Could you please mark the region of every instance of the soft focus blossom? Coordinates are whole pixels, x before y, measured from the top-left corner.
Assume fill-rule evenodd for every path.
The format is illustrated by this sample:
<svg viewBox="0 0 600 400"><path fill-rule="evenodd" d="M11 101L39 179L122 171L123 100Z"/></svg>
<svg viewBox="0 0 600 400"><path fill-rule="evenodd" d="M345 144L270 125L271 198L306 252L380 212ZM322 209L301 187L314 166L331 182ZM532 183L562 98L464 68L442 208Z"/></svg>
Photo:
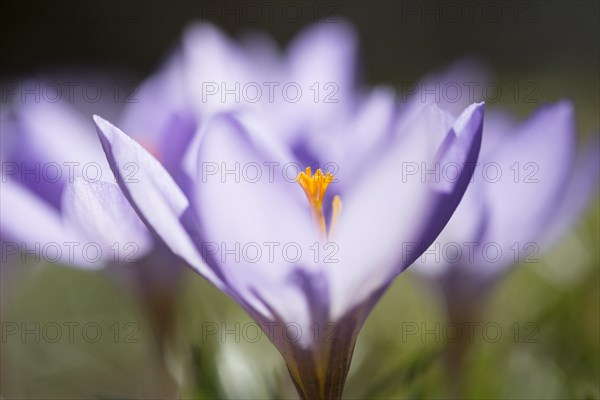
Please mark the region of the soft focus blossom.
<svg viewBox="0 0 600 400"><path fill-rule="evenodd" d="M210 116L223 112L253 110L245 116L253 119L246 124L260 125L265 131L275 133L279 140L285 140L297 152L305 151L304 135L310 131L336 128L336 124L356 111L360 97L356 93L358 47L355 33L348 24L340 22L335 24L317 24L300 32L284 51L280 51L272 38L260 32L248 32L237 43L213 25L206 23L193 24L185 30L181 44L168 59L163 68L139 89L139 97L144 100L129 107L123 118L122 128L134 136L140 130L146 135L154 135L156 131L162 132L175 113L183 120L203 124ZM387 104L376 109L382 114L380 124L388 120L392 111L392 97L390 93L375 93L380 102ZM183 135L167 136L171 144Z"/></svg>
<svg viewBox="0 0 600 400"><path fill-rule="evenodd" d="M24 101L16 96L8 107L2 109L2 177L0 194L2 207L0 230L2 238L2 259L14 264L27 253L50 262L86 269L108 268L112 276L138 295L154 329L161 350L173 320L173 311L182 269L180 262L161 242L155 239L130 206L119 188L104 156L88 112L89 104L84 101L69 101L65 99L58 102L41 101L31 96ZM123 104L117 104L112 96L105 96L102 102L94 103L96 110L101 109L112 115L118 115ZM106 89L112 85L111 81L93 75L85 78ZM138 135L138 139L152 148L160 136ZM135 179L136 165L123 166L131 179ZM176 148L169 148L168 156L176 158ZM77 81L72 75L69 80Z"/></svg>
<svg viewBox="0 0 600 400"><path fill-rule="evenodd" d="M600 170L597 138L587 140L584 146L578 146L574 106L569 100L562 100L556 103L542 105L524 121L519 121L506 110L493 109L486 113L481 153L472 181L453 217L436 241L415 263L411 270L430 278L439 286L450 318L458 323L479 318L481 308L493 290L493 286L517 263L536 263L576 222L597 194ZM432 88L436 82L442 87L450 83L460 86L469 81L483 83L490 82L484 70L478 64L464 60L452 66L444 73L423 79ZM465 101L451 102L441 97L440 107L448 109L460 108Z"/></svg>
<svg viewBox="0 0 600 400"><path fill-rule="evenodd" d="M517 263L537 263L545 252L570 229L597 194L599 170L598 143L593 140L578 152L577 148L573 105L567 100L541 107L524 122L516 123L507 114L490 112L484 124L484 136L480 159L471 184L450 222L435 242L413 266L414 270L432 279L440 288L450 319L460 323L479 318L481 308L493 290L494 285Z"/></svg>
<svg viewBox="0 0 600 400"><path fill-rule="evenodd" d="M421 253L414 248L425 248L435 239L459 203L473 170L466 167L477 160L483 117L483 104L473 104L456 116L431 104L400 114L391 91L382 88L361 94L346 89L338 104L314 104L313 99L295 104L282 100L260 106L235 106L232 110L216 101L216 110L208 115L191 112L201 124L183 158L187 180L170 175L161 162L120 129L101 117L95 117L99 136L122 191L148 226L177 254L206 279L237 301L264 329L284 357L294 382L302 398L340 398L356 337L367 316L393 279ZM341 44L354 43L345 27L317 27L303 34L289 51L288 69L307 74L297 81L314 82L325 72L336 72L330 78L353 76L354 63L347 64ZM201 54L214 71L225 73L231 67L209 59L223 54L245 60L243 51L219 40L212 27L201 26L191 30L212 39ZM441 184L423 179L415 170L436 163L452 163L461 169L456 181ZM133 183L118 166L129 164L139 165L139 178ZM261 71L279 70L278 55L262 59ZM261 173L250 178L234 171L249 166ZM201 84L185 84L186 90L201 88ZM252 74L257 65L250 64L251 68L237 70ZM215 167L235 172L227 174L216 173ZM207 81L200 73L191 80Z"/></svg>

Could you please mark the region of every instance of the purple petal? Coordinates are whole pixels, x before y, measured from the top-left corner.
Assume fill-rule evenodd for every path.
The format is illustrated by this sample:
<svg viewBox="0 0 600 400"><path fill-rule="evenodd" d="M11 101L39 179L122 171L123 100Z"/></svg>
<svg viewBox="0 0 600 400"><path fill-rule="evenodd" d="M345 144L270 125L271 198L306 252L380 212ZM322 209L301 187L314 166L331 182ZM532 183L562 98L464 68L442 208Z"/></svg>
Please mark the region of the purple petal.
<svg viewBox="0 0 600 400"><path fill-rule="evenodd" d="M515 243L522 247L529 241L535 240L544 228L554 209L555 202L566 189L575 154L575 132L573 108L570 102L562 101L541 108L517 129L489 159L481 161L486 164L495 163L501 167L502 177L496 182L486 182L486 192L491 210L487 240L499 243L506 254L510 255L509 247Z"/></svg>
<svg viewBox="0 0 600 400"><path fill-rule="evenodd" d="M556 206L556 210L553 211L553 215L549 220L549 226L541 241L546 247L553 245L560 237L572 227L592 201L597 198L600 181L600 142L597 137L587 141L573 171L569 182L564 190L564 196Z"/></svg>
<svg viewBox="0 0 600 400"><path fill-rule="evenodd" d="M28 243L43 243L53 241L61 241L67 239L72 239L66 232L63 226L59 212L49 204L26 188L24 186L3 177L1 191L0 189L2 212L2 219L1 224L3 235L11 239Z"/></svg>
<svg viewBox="0 0 600 400"><path fill-rule="evenodd" d="M129 132L131 136L152 152L162 150L163 138L179 138L180 132L172 127L172 119L178 116L190 114L189 100L186 96L187 87L183 77L183 62L181 53L177 53L168 60L166 65L155 75L148 79L131 98L121 120L120 125L124 131Z"/></svg>
<svg viewBox="0 0 600 400"><path fill-rule="evenodd" d="M15 110L17 115L16 126L20 140L18 149L14 152L12 161L18 163L19 171L16 175L19 180L52 204L58 209L64 185L78 176L84 176L93 180L114 180L113 175L94 134L93 127L74 107L62 103L30 102L16 105ZM74 147L78 151L71 151Z"/></svg>
<svg viewBox="0 0 600 400"><path fill-rule="evenodd" d="M172 178L159 162L137 143L120 130L99 116L94 117L100 139L110 165L124 194L142 219L171 249L175 254L179 256L208 280L218 287L222 287L221 281L211 269L206 266L196 248L190 235L186 229L192 222L185 220L189 206L188 200ZM133 174L127 173L124 168L132 168Z"/></svg>
<svg viewBox="0 0 600 400"><path fill-rule="evenodd" d="M357 57L357 44L356 35L349 25L341 22L336 24L320 23L300 33L286 51L287 71L285 75L286 80L296 84L302 89L302 94L296 103L282 102L283 112L289 125L311 130L321 129L330 125L332 121L338 120L341 115L348 115L354 104L356 83Z"/></svg>
<svg viewBox="0 0 600 400"><path fill-rule="evenodd" d="M260 85L267 80L279 81L272 71L256 69L252 62L252 59L241 46L234 42L224 33L211 24L202 23L191 26L184 34L183 52L184 60L184 78L188 86L188 91L194 110L204 117L236 108L250 104L241 100L241 88L245 85L256 81ZM234 92L222 98L226 90ZM236 84L240 89L236 90Z"/></svg>
<svg viewBox="0 0 600 400"><path fill-rule="evenodd" d="M299 185L294 181L297 169L292 167L289 181L285 180L282 171L286 161L270 154L268 147L259 137L251 136L231 117L223 116L214 119L208 127L197 154L197 190L194 204L202 226L205 245L219 246L220 251L212 256L219 265L229 285L254 308L266 316L273 312L285 316L287 322L306 323L309 317L305 292L294 277L300 272L310 271L311 264L309 247L319 239L310 217L308 204ZM241 249L249 246L260 249L260 258L253 262L255 249L248 258L224 254L224 249L235 249L237 245ZM304 257L296 263L291 263L282 256L282 249L289 244L300 247ZM274 250L272 259L265 243L274 243ZM265 162L279 163L270 173ZM222 175L224 170L237 171ZM264 302L272 311L265 310ZM237 254L244 254L244 250L238 250ZM215 252L210 248L206 247L207 252Z"/></svg>
<svg viewBox="0 0 600 400"><path fill-rule="evenodd" d="M83 237L64 222L58 210L22 185L3 178L0 191L0 203L2 219L0 225L4 247L7 243L18 246L19 250L28 253L32 253L42 256L52 262L58 262L68 265L75 265L87 268L98 268L104 265L103 260L90 261L83 256L82 248L86 243Z"/></svg>
<svg viewBox="0 0 600 400"><path fill-rule="evenodd" d="M433 165L434 160L435 132L419 129L411 129L392 144L377 164L370 166L371 170L352 192L346 194L338 235L334 240L338 243L341 263L333 265L328 271L332 285L332 311L335 319L389 283L393 277L409 265L420 252L414 250L410 251L407 246L417 246L423 251L440 232L452 214L466 188L470 175L466 172L450 194L438 194L429 183L421 180L420 174L410 176L404 173L409 166ZM457 137L456 145L465 148L455 153L461 155L463 164L476 160L479 149L484 105L471 105L452 125L453 134ZM439 114L440 122L431 126L440 127L446 126L444 114Z"/></svg>
<svg viewBox="0 0 600 400"><path fill-rule="evenodd" d="M138 260L150 251L153 245L153 240L151 234L132 208L116 184L105 182L89 182L80 178L67 185L63 195L63 217L68 224L81 232L81 236L99 245L107 261L116 262L120 261L131 262Z"/></svg>

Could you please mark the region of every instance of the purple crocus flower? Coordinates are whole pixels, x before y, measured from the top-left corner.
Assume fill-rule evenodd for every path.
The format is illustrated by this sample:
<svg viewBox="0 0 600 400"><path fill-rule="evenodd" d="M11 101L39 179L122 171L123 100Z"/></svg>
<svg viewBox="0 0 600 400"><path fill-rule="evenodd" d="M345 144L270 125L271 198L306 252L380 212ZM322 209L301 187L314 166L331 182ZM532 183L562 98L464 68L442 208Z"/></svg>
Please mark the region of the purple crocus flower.
<svg viewBox="0 0 600 400"><path fill-rule="evenodd" d="M129 281L127 288L137 293L154 329L161 352L172 324L175 296L179 289L179 277L182 271L179 260L159 241L154 238L123 196L110 169L83 104L63 98L60 102L37 101L32 97L23 101L17 96L2 112L2 172L1 191L2 216L0 226L2 241L2 258L15 265L18 253L33 253L55 263L87 269L107 268L119 282ZM110 98L94 104L112 115L119 114L113 96L106 96ZM161 135L152 136L140 135L136 136L151 148L160 142ZM185 134L178 117L172 116L170 127L179 127L178 132ZM93 76L87 80L106 88L113 86ZM131 179L135 179L135 165L124 166ZM170 148L167 160L176 152L177 148ZM135 126L135 122L128 118L130 126ZM36 83L44 88L44 81ZM22 84L32 86L32 82Z"/></svg>
<svg viewBox="0 0 600 400"><path fill-rule="evenodd" d="M415 263L414 270L432 278L440 284L452 313L467 313L461 317L472 318L473 307L481 303L482 296L486 297L491 287L517 263L534 261L568 231L597 194L600 170L597 138L591 139L578 151L574 107L570 100L561 101L541 106L524 121L520 122L506 110L496 109L487 112L480 158L472 182L456 212L432 248ZM493 81L483 67L473 60L461 60L440 73L425 78L422 84L429 88L454 86L464 88L475 83L481 86ZM466 105L467 95L452 101L443 96L439 97L439 107L453 111ZM457 250L448 255L441 250L450 246ZM411 102L419 102L420 94L416 93Z"/></svg>
<svg viewBox="0 0 600 400"><path fill-rule="evenodd" d="M479 311L472 309L481 305L495 283L508 272L511 266L521 262L534 262L567 231L596 196L600 171L597 140L592 140L581 150L577 151L574 110L571 101L565 100L542 106L525 121L518 123L506 112L489 112L484 123L484 134L479 165L475 171L473 180L456 212L440 236L426 254L420 257L413 269L437 280L443 292L452 318L466 320L476 317ZM443 252L449 245L454 248L450 255Z"/></svg>
<svg viewBox="0 0 600 400"><path fill-rule="evenodd" d="M150 234L133 212L127 213L124 207L107 210L103 225L87 224L87 218L81 219L82 206L92 206L92 203L76 204L71 202L74 191L99 190L114 194L114 201L125 201L118 197L119 191L114 182L114 177L93 136L89 134L90 128L83 113L72 105L65 102L51 103L43 101L22 102L16 99L11 108L11 113L3 121L3 138L12 144L2 159L2 198L3 208L2 229L3 237L10 238L15 249L6 247L2 250L44 253L55 261L90 268L97 268L105 265L116 254L110 248L115 241L135 242L141 255L148 253L152 240ZM82 246L90 241L99 255L90 250L89 258L81 247L69 251L69 242L77 242L73 247ZM123 221L115 227L111 225L119 221Z"/></svg>
<svg viewBox="0 0 600 400"><path fill-rule="evenodd" d="M131 106L124 118L122 128L134 135L130 121L134 121L135 129L143 129L144 135L152 134L158 129L162 130L174 113L188 121L204 124L211 116L224 112L253 110L247 117L254 119L244 123L260 126L263 131L275 133L279 140L284 140L299 151L303 150L303 138L307 132L333 128L336 122L350 116L357 107L356 83L358 46L355 33L349 24L341 22L334 24L315 24L299 33L283 52L279 52L277 45L271 37L258 32L248 32L235 42L216 27L207 23L192 24L184 31L181 45L171 55L162 69L141 88L139 95L144 101ZM392 98L389 93L376 94L390 107ZM392 112L382 106L380 112ZM176 139L168 135L168 140Z"/></svg>
<svg viewBox="0 0 600 400"><path fill-rule="evenodd" d="M425 248L434 240L452 214L468 184L479 149L484 105L472 104L457 117L432 105L417 108L400 117L391 90L377 89L362 96L347 90L342 102L349 112L326 113L321 105L309 104L313 112L300 113L310 102L296 109L287 103L219 110L207 115L183 158L188 183L179 185L159 161L123 131L99 116L94 117L104 150L122 191L148 227L193 269L240 304L258 322L282 354L298 391L302 398L340 398L357 335L369 313L394 278L418 257L419 251L406 252L406 248ZM461 169L456 182L441 184L422 180L415 170L437 162L453 163ZM308 47L297 60L299 70L313 71L311 52ZM131 163L139 166L139 179L132 183L118 166ZM325 36L329 41L346 40L344 34L332 29ZM334 170L324 173L319 167L332 164ZM252 175L240 172L253 167Z"/></svg>
<svg viewBox="0 0 600 400"><path fill-rule="evenodd" d="M597 138L589 140L581 149L577 149L574 107L569 100L541 106L524 121L519 122L507 111L495 109L486 112L481 153L472 181L449 223L428 250L417 259L411 270L426 278L439 290L448 321L458 326L479 321L497 284L516 264L537 262L543 253L555 244L577 221L585 209L596 196L598 191L600 168ZM464 60L453 65L444 72L424 79L423 84L430 88L443 88L449 85L466 88L465 82L482 85L491 82L482 68L475 63ZM465 339L449 345L447 354L448 372L451 388L459 398L462 394L464 361L468 346ZM466 95L454 102L440 96L439 107L452 110L459 109L465 102ZM410 101L418 103L422 98L418 91Z"/></svg>

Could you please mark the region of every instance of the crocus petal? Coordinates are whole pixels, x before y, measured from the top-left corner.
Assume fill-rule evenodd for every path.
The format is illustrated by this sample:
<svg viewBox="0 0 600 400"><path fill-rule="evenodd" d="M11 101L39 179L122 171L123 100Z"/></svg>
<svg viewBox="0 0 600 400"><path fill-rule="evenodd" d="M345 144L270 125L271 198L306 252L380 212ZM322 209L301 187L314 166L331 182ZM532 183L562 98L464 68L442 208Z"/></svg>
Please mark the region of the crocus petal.
<svg viewBox="0 0 600 400"><path fill-rule="evenodd" d="M197 250L186 228L195 223L187 213L189 206L188 200L169 174L156 159L131 138L107 121L98 116L94 117L100 139L109 163L112 167L120 187L141 218L171 249L175 254L179 256L208 280L222 289L222 282L212 270L206 266ZM133 166L136 174L127 176L121 171L127 166Z"/></svg>
<svg viewBox="0 0 600 400"><path fill-rule="evenodd" d="M76 265L87 268L98 268L104 265L100 260L91 261L83 256L81 251L82 237L68 225L64 223L59 211L34 193L18 183L3 178L0 190L0 202L2 214L0 229L5 247L7 243L18 246L19 250L43 255L51 262L58 262L68 265Z"/></svg>
<svg viewBox="0 0 600 400"><path fill-rule="evenodd" d="M483 124L483 114L484 110L483 103L470 105L454 122L450 131L438 151L437 162L441 172L436 178L434 188L438 196L435 217L430 223L428 227L430 234L428 241L432 241L443 228L458 205L470 182L475 169L480 149ZM455 167L457 171L456 175L449 176L445 171L448 166Z"/></svg>
<svg viewBox="0 0 600 400"><path fill-rule="evenodd" d="M190 101L187 95L188 88L183 78L184 64L181 52L177 52L171 57L157 74L149 78L140 88L128 104L120 121L119 126L161 161L179 184L179 177L177 172L179 165L174 163L175 159L179 160L183 154L183 149L188 143L191 136L195 131L196 122L190 108Z"/></svg>
<svg viewBox="0 0 600 400"><path fill-rule="evenodd" d="M63 171L67 171L63 164L72 162L75 177L84 175L86 166L93 164L98 166L100 176L92 176L88 178L109 181L114 179L110 169L93 133L93 126L74 109L62 103L32 102L26 102L15 107L21 131L27 139L27 149L37 156L37 161L45 163L53 162L63 166ZM72 180L68 173L64 173L62 177L63 183ZM74 147L78 151L71 151Z"/></svg>
<svg viewBox="0 0 600 400"><path fill-rule="evenodd" d="M280 115L285 116L286 123L294 128L288 133L292 135L288 140L293 143L294 137L304 130L323 129L342 115L349 113L353 106L357 57L357 44L356 35L349 25L343 22L333 24L319 23L301 32L286 50L286 71L284 75L286 80L279 88L291 98L296 97L293 85L299 88L301 92L295 101L282 101ZM284 88L287 83L290 87Z"/></svg>
<svg viewBox="0 0 600 400"><path fill-rule="evenodd" d="M452 140L444 142L446 152L442 158L442 165L453 163L461 168L463 176L458 177L453 189L447 193L439 193L438 203L440 208L436 221L432 221L432 232L430 237L434 238L438 229L448 215L452 214L448 223L433 243L422 256L417 259L411 268L430 276L439 276L445 274L451 268L458 268L453 265L465 261L462 256L468 259L469 255L464 253L454 262L448 262L447 257L441 258L441 248L449 243L461 246L465 243L474 243L479 241L483 235L486 223L487 211L485 203L481 201L484 188L480 184L473 182L465 190L465 186L476 169L476 156L468 153L473 151L473 145L478 146L478 141L476 135L481 135L481 129L483 106L475 105L468 108L455 123L449 136ZM470 127L462 121L471 123L476 125ZM462 252L462 247L456 251ZM461 192L465 193L461 199ZM455 205L460 200L459 206Z"/></svg>
<svg viewBox="0 0 600 400"><path fill-rule="evenodd" d="M600 183L600 141L597 137L590 140L583 146L584 150L582 151L563 196L558 203L553 213L553 217L549 219L550 224L540 242L546 247L553 245L577 220L585 209L597 196L598 190Z"/></svg>
<svg viewBox="0 0 600 400"><path fill-rule="evenodd" d="M321 134L307 135L305 143L296 143L304 147L303 151L308 152L312 158L318 160L321 167L332 172L340 183L346 182L364 171L360 164L349 161L360 159L364 160L380 152L385 145L395 121L395 103L394 92L388 87L378 87L370 92L360 101L360 105L352 117L343 120L338 123L328 127ZM345 168L338 168L343 164Z"/></svg>
<svg viewBox="0 0 600 400"><path fill-rule="evenodd" d="M188 93L195 110L199 115L206 116L240 107L241 97L241 88L245 85L256 81L260 86L264 80L257 76L257 69L253 67L251 59L240 46L235 43L224 33L211 24L203 23L190 26L185 32L183 45L184 67L184 78L188 85ZM229 90L229 94L222 97ZM244 101L242 105L248 104Z"/></svg>
<svg viewBox="0 0 600 400"><path fill-rule="evenodd" d="M396 127L391 135L412 135L419 134L427 136L432 149L438 149L448 137L448 134L456 118L453 114L441 108L434 102L427 102L411 108L408 112L406 112L398 119Z"/></svg>
<svg viewBox="0 0 600 400"><path fill-rule="evenodd" d="M2 210L2 219L1 224L3 236L15 240L33 244L68 240L73 239L66 232L62 223L59 212L32 192L23 186L3 176L2 178L0 194Z"/></svg>
<svg viewBox="0 0 600 400"><path fill-rule="evenodd" d="M461 265L468 264L471 250L463 246L473 246L480 242L485 230L487 216L489 211L482 200L481 186L471 183L465 192L450 220L431 246L410 266L409 271L416 271L430 277L439 277L447 273L451 274L455 270ZM443 253L442 248L449 252L456 251L456 253Z"/></svg>
<svg viewBox="0 0 600 400"><path fill-rule="evenodd" d="M19 145L11 154L12 160L19 169L15 175L24 184L59 210L63 187L72 180L77 176L83 176L95 180L114 180L113 175L97 142L92 125L82 117L74 107L65 103L29 102L15 104L15 126L17 130ZM74 147L78 151L71 151Z"/></svg>
<svg viewBox="0 0 600 400"><path fill-rule="evenodd" d="M515 244L523 246L536 238L546 225L546 219L552 215L555 200L566 189L572 164L574 160L575 132L573 107L568 101L561 102L541 108L523 124L517 130L504 144L501 149L483 162L490 163L494 162L501 167L502 177L496 182L489 182L486 192L491 212L486 241L498 243L503 252L503 261L494 264L512 264L513 257L509 248Z"/></svg>
<svg viewBox="0 0 600 400"><path fill-rule="evenodd" d="M363 158L372 151L385 139L393 125L394 117L394 113L396 108L395 99L395 95L392 89L388 87L377 87L366 97L357 113L356 118L352 118L341 134L339 139L344 142L345 156L346 159L352 159L358 157Z"/></svg>
<svg viewBox="0 0 600 400"><path fill-rule="evenodd" d="M117 184L102 181L92 182L79 178L72 183L68 184L64 192L62 205L63 217L68 224L82 233L82 237L99 245L105 260L115 262L121 261L130 262L138 260L150 251L153 241L150 233L125 198Z"/></svg>
<svg viewBox="0 0 600 400"><path fill-rule="evenodd" d="M198 153L198 176L195 207L202 224L205 245L213 247L207 251L219 263L229 285L255 308L265 314L263 302L273 309L274 313L283 316L286 321L308 326L309 311L305 291L295 277L311 267L309 248L318 238L309 213L308 203L295 180L295 171L287 182L281 171L286 162L270 155L266 146L261 146L257 137L252 137L231 116L219 116L212 121L205 134ZM283 257L282 248L290 245L301 248L303 258L292 264ZM267 168L269 162L279 164L271 173ZM274 247L272 259L266 243L271 243ZM260 258L253 262L256 248L261 252ZM251 246L251 256L244 256L247 246ZM233 254L225 254L226 249L231 250ZM214 251L215 246L220 247L218 252ZM280 300L285 295L285 303Z"/></svg>
<svg viewBox="0 0 600 400"><path fill-rule="evenodd" d="M431 162L433 157L427 135L414 135L405 136L400 140L382 156L377 164L368 166L371 170L352 190L345 193L343 210L336 235L333 239L337 255L333 258L339 262L331 264L328 273L332 291L331 313L334 320L338 319L347 311L360 302L391 278L396 265L396 259L403 243L416 242L420 233L413 228L420 225L420 221L428 218L428 208L431 204L429 188L416 175L409 178L403 176L405 166L410 163Z"/></svg>
<svg viewBox="0 0 600 400"><path fill-rule="evenodd" d="M349 96L355 88L357 53L357 42L355 33L348 24L341 22L336 24L320 23L303 31L295 39L289 47L286 54L289 73L292 80L301 86L303 90L308 90L315 82L319 84L321 91L328 82L334 83L340 91L330 99L337 99L336 104L343 104L354 96ZM317 119L326 118L325 114L327 109L324 105L335 103L322 102L323 98L316 102L312 96L303 96L307 106L312 103L310 110L315 113L310 116ZM333 90L327 92L333 93Z"/></svg>
<svg viewBox="0 0 600 400"><path fill-rule="evenodd" d="M444 194L436 193L435 186L421 180L421 174L406 176L407 166L433 165L435 149L431 143L438 144L437 133L420 129L412 129L400 137L376 165L372 166L373 172L365 176L369 178L357 185L354 192L347 194L344 200L344 209L340 220L339 235L335 237L335 242L339 243L340 263L329 269L332 285L332 318L337 318L387 284L414 260L414 246L425 249L442 229L452 214L464 192L470 176L468 172L450 193ZM455 145L465 149L453 151L461 165L475 161L478 155L483 115L483 104L471 105L454 123L449 133L457 137ZM445 114L438 114L439 123L432 125L438 128L446 126ZM374 213L384 210L382 218L374 218ZM421 230L413 227L424 226Z"/></svg>

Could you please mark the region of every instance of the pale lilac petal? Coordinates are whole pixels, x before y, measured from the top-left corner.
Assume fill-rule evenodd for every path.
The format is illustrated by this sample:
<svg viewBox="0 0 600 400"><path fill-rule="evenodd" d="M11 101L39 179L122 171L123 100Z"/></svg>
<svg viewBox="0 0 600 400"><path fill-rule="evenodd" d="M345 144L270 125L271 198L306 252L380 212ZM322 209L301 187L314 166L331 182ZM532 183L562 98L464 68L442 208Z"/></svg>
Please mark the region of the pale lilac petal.
<svg viewBox="0 0 600 400"><path fill-rule="evenodd" d="M394 134L398 136L419 134L428 136L433 149L438 149L442 144L446 138L456 118L454 115L447 111L442 109L433 102L421 103L417 106L412 108L399 117Z"/></svg>
<svg viewBox="0 0 600 400"><path fill-rule="evenodd" d="M446 226L428 249L410 266L409 271L414 271L430 277L440 277L447 273L451 274L453 270L459 268L459 264L468 264L471 250L468 246L474 247L476 243L480 242L485 229L486 219L489 211L486 207L480 185L471 183L465 192L458 206ZM454 251L461 253L457 255Z"/></svg>
<svg viewBox="0 0 600 400"><path fill-rule="evenodd" d="M554 244L574 225L591 202L597 199L598 191L600 184L600 142L597 137L586 142L580 155L563 195L552 214L549 220L549 226L540 241L545 247L549 247Z"/></svg>
<svg viewBox="0 0 600 400"><path fill-rule="evenodd" d="M363 159L378 147L386 138L390 133L394 121L396 108L395 95L392 89L388 87L377 87L368 94L357 112L355 117L348 120L338 138L341 140L344 146L344 158L349 159Z"/></svg>
<svg viewBox="0 0 600 400"><path fill-rule="evenodd" d="M164 137L173 138L179 138L179 132L171 128L171 121L175 116L189 113L189 100L187 96L187 87L183 77L184 68L182 55L178 52L171 57L157 74L146 80L142 86L138 88L125 109L124 114L120 120L120 125L124 131L129 132L132 137L146 148L152 152L164 151L161 146Z"/></svg>
<svg viewBox="0 0 600 400"><path fill-rule="evenodd" d="M337 83L339 89L338 98L341 104L347 102L354 97L358 49L356 34L348 24L341 22L335 24L319 23L301 32L290 45L286 51L287 61L290 77L304 88L308 89L315 81L324 86L327 82ZM314 108L311 109L317 112L313 117L323 117L324 111L320 112L316 111L319 105L313 101ZM312 96L307 96L308 99L313 100Z"/></svg>
<svg viewBox="0 0 600 400"><path fill-rule="evenodd" d="M51 162L60 165L62 173L62 182L72 181L74 176L84 176L92 180L112 181L114 177L99 145L92 124L71 106L63 103L31 102L18 104L15 108L18 118L20 132L24 135L26 142L22 145L29 153L35 156L35 160L43 165ZM69 173L72 168L73 174Z"/></svg>
<svg viewBox="0 0 600 400"><path fill-rule="evenodd" d="M505 263L510 263L513 257L509 248L515 244L522 247L529 241L534 241L545 228L547 221L555 207L555 201L566 189L575 154L575 132L573 107L568 101L561 102L541 108L512 134L498 151L482 162L487 163L497 163L503 175L497 182L491 181L486 184L486 194L491 213L486 240L498 243L503 250Z"/></svg>
<svg viewBox="0 0 600 400"><path fill-rule="evenodd" d="M283 102L283 108L289 124L307 129L317 129L325 127L332 121L339 119L341 115L347 115L354 106L354 98L357 64L357 41L355 33L350 26L342 22L332 24L320 23L302 32L286 50L287 71L285 75L286 81L282 85L292 82L301 88L302 94L297 102ZM293 93L293 89L288 89Z"/></svg>
<svg viewBox="0 0 600 400"><path fill-rule="evenodd" d="M269 316L262 303L268 304L274 314L279 314L288 322L307 323L309 316L306 293L297 278L298 274L313 270L309 246L320 239L311 219L307 200L298 184L294 182L296 171L290 175L291 179L287 182L281 172L286 161L272 156L259 137L251 136L236 120L228 116L220 116L211 122L205 134L198 153L197 189L195 203L196 211L202 223L203 238L211 246L219 246L220 250L212 255L221 266L221 270L228 284L254 308ZM282 255L282 249L289 244L300 247L304 256L295 263L288 262ZM262 255L252 263L256 251L251 251L252 256L244 257L244 248L258 247ZM272 243L276 246L271 259L266 243ZM271 174L264 162L278 163ZM226 248L241 256L237 260L234 254L227 255L223 253ZM213 249L206 247L207 252L214 253ZM280 300L283 295L286 299L285 303ZM226 170L239 172L221 173Z"/></svg>
<svg viewBox="0 0 600 400"><path fill-rule="evenodd" d="M221 281L211 269L207 267L197 250L190 235L186 229L189 222L185 220L189 207L189 202L183 193L160 163L137 143L120 130L102 118L94 115L94 120L97 126L99 136L110 164L115 167L114 171L118 182L125 195L145 222L171 249L175 254L179 256L208 280L218 287L222 287ZM124 170L128 167L132 168L133 174Z"/></svg>
<svg viewBox="0 0 600 400"><path fill-rule="evenodd" d="M94 133L93 125L84 119L73 106L65 103L29 102L14 104L15 118L12 125L16 146L12 149L8 163L4 167L10 169L10 175L59 210L63 188L65 184L73 181L76 176L83 176L92 180L115 180ZM78 151L71 151L74 147Z"/></svg>
<svg viewBox="0 0 600 400"><path fill-rule="evenodd" d="M430 121L428 125L419 120L414 121L415 126L393 143L377 164L370 166L372 170L344 199L344 208L340 221L339 234L332 239L339 244L340 263L332 265L330 270L332 286L332 311L334 318L342 315L354 306L391 282L393 278L413 261L418 251L413 247L426 248L442 229L452 214L465 190L470 174L466 173L450 193L439 194L430 182L419 174L411 175L405 174L409 167L417 166L420 170L424 165L433 165L439 145L439 133L430 131L447 127L447 115L439 112L437 123ZM451 126L446 134L455 135L455 145L463 150L453 151L456 160L462 164L475 161L478 155L483 115L483 105L477 104L469 107Z"/></svg>
<svg viewBox="0 0 600 400"><path fill-rule="evenodd" d="M99 258L85 258L82 249L87 243L81 235L64 222L58 210L19 183L3 178L0 189L0 205L2 218L0 222L0 230L4 244L9 243L18 246L19 250L28 253L32 253L39 257L43 257L52 262L58 262L68 265L75 265L87 268L101 268L105 263Z"/></svg>
<svg viewBox="0 0 600 400"><path fill-rule="evenodd" d="M352 116L313 134L307 136L302 144L304 151L309 153L314 159L318 160L320 165L336 175L336 181L346 182L364 170L360 163L352 162L359 159L363 160L373 157L377 157L389 136L396 118L395 111L396 106L394 92L388 87L379 87L365 95L361 102L360 106ZM345 168L338 168L343 164Z"/></svg>
<svg viewBox="0 0 600 400"><path fill-rule="evenodd" d="M13 240L29 243L44 243L54 241L62 241L72 239L64 228L59 211L23 186L3 176L0 191L2 211L2 219L1 224L3 235Z"/></svg>
<svg viewBox="0 0 600 400"><path fill-rule="evenodd" d="M335 251L333 259L338 261L331 264L327 272L331 286L331 313L334 320L338 318L361 302L391 279L396 268L397 258L402 250L402 243L416 242L421 232L413 228L429 218L429 207L433 204L428 185L415 176L407 177L402 174L407 163L432 162L433 155L427 135L409 135L398 141L382 156L377 164L364 167L370 168L370 173L363 175L363 179L355 184L351 190L346 192L343 199L343 209L335 235L332 239Z"/></svg>
<svg viewBox="0 0 600 400"><path fill-rule="evenodd" d="M67 185L63 195L62 210L62 216L67 224L81 233L81 237L98 244L102 248L103 258L110 262L132 262L138 260L149 252L154 244L152 236L126 199L117 184L106 182L89 182L80 178Z"/></svg>
<svg viewBox="0 0 600 400"><path fill-rule="evenodd" d="M462 199L463 195L472 184L471 182L477 161L481 145L484 105L480 103L469 106L454 122L446 138L437 150L436 165L439 165L439 170L434 174L435 182L431 186L436 198L435 205L432 209L431 219L425 223L426 231L421 240L423 247L427 246L435 240L455 211ZM451 176L444 170L448 164L456 167L456 174ZM476 217L471 226L480 226L485 222ZM473 195L479 195L479 191L473 191ZM479 208L475 211L482 212ZM413 251L413 256L417 255Z"/></svg>
<svg viewBox="0 0 600 400"><path fill-rule="evenodd" d="M496 151L501 148L504 142L509 140L510 136L516 129L518 122L512 114L507 110L495 108L494 110L487 112L484 122L482 144L480 156L480 160L486 160L493 156ZM478 179L475 183L481 183L482 179Z"/></svg>
<svg viewBox="0 0 600 400"><path fill-rule="evenodd" d="M437 151L440 172L438 177L436 177L436 189L445 193L450 193L458 182L448 170L456 166L458 171L468 161L469 155L472 150L472 145L476 140L476 136L481 136L483 120L483 103L479 103L467 107L452 124L451 130ZM474 173L476 157L472 160L472 165L467 165L471 174ZM478 142L476 156L480 148L480 141Z"/></svg>
<svg viewBox="0 0 600 400"><path fill-rule="evenodd" d="M208 116L251 104L242 99L242 87L255 81L260 87L264 81L270 80L260 76L261 72L254 67L251 57L238 44L233 42L227 35L211 24L204 23L190 26L185 32L183 45L184 67L184 78L187 83L187 90L195 111L202 116ZM222 97L227 90L232 92ZM263 71L266 75L270 71ZM280 80L274 77L275 82Z"/></svg>

